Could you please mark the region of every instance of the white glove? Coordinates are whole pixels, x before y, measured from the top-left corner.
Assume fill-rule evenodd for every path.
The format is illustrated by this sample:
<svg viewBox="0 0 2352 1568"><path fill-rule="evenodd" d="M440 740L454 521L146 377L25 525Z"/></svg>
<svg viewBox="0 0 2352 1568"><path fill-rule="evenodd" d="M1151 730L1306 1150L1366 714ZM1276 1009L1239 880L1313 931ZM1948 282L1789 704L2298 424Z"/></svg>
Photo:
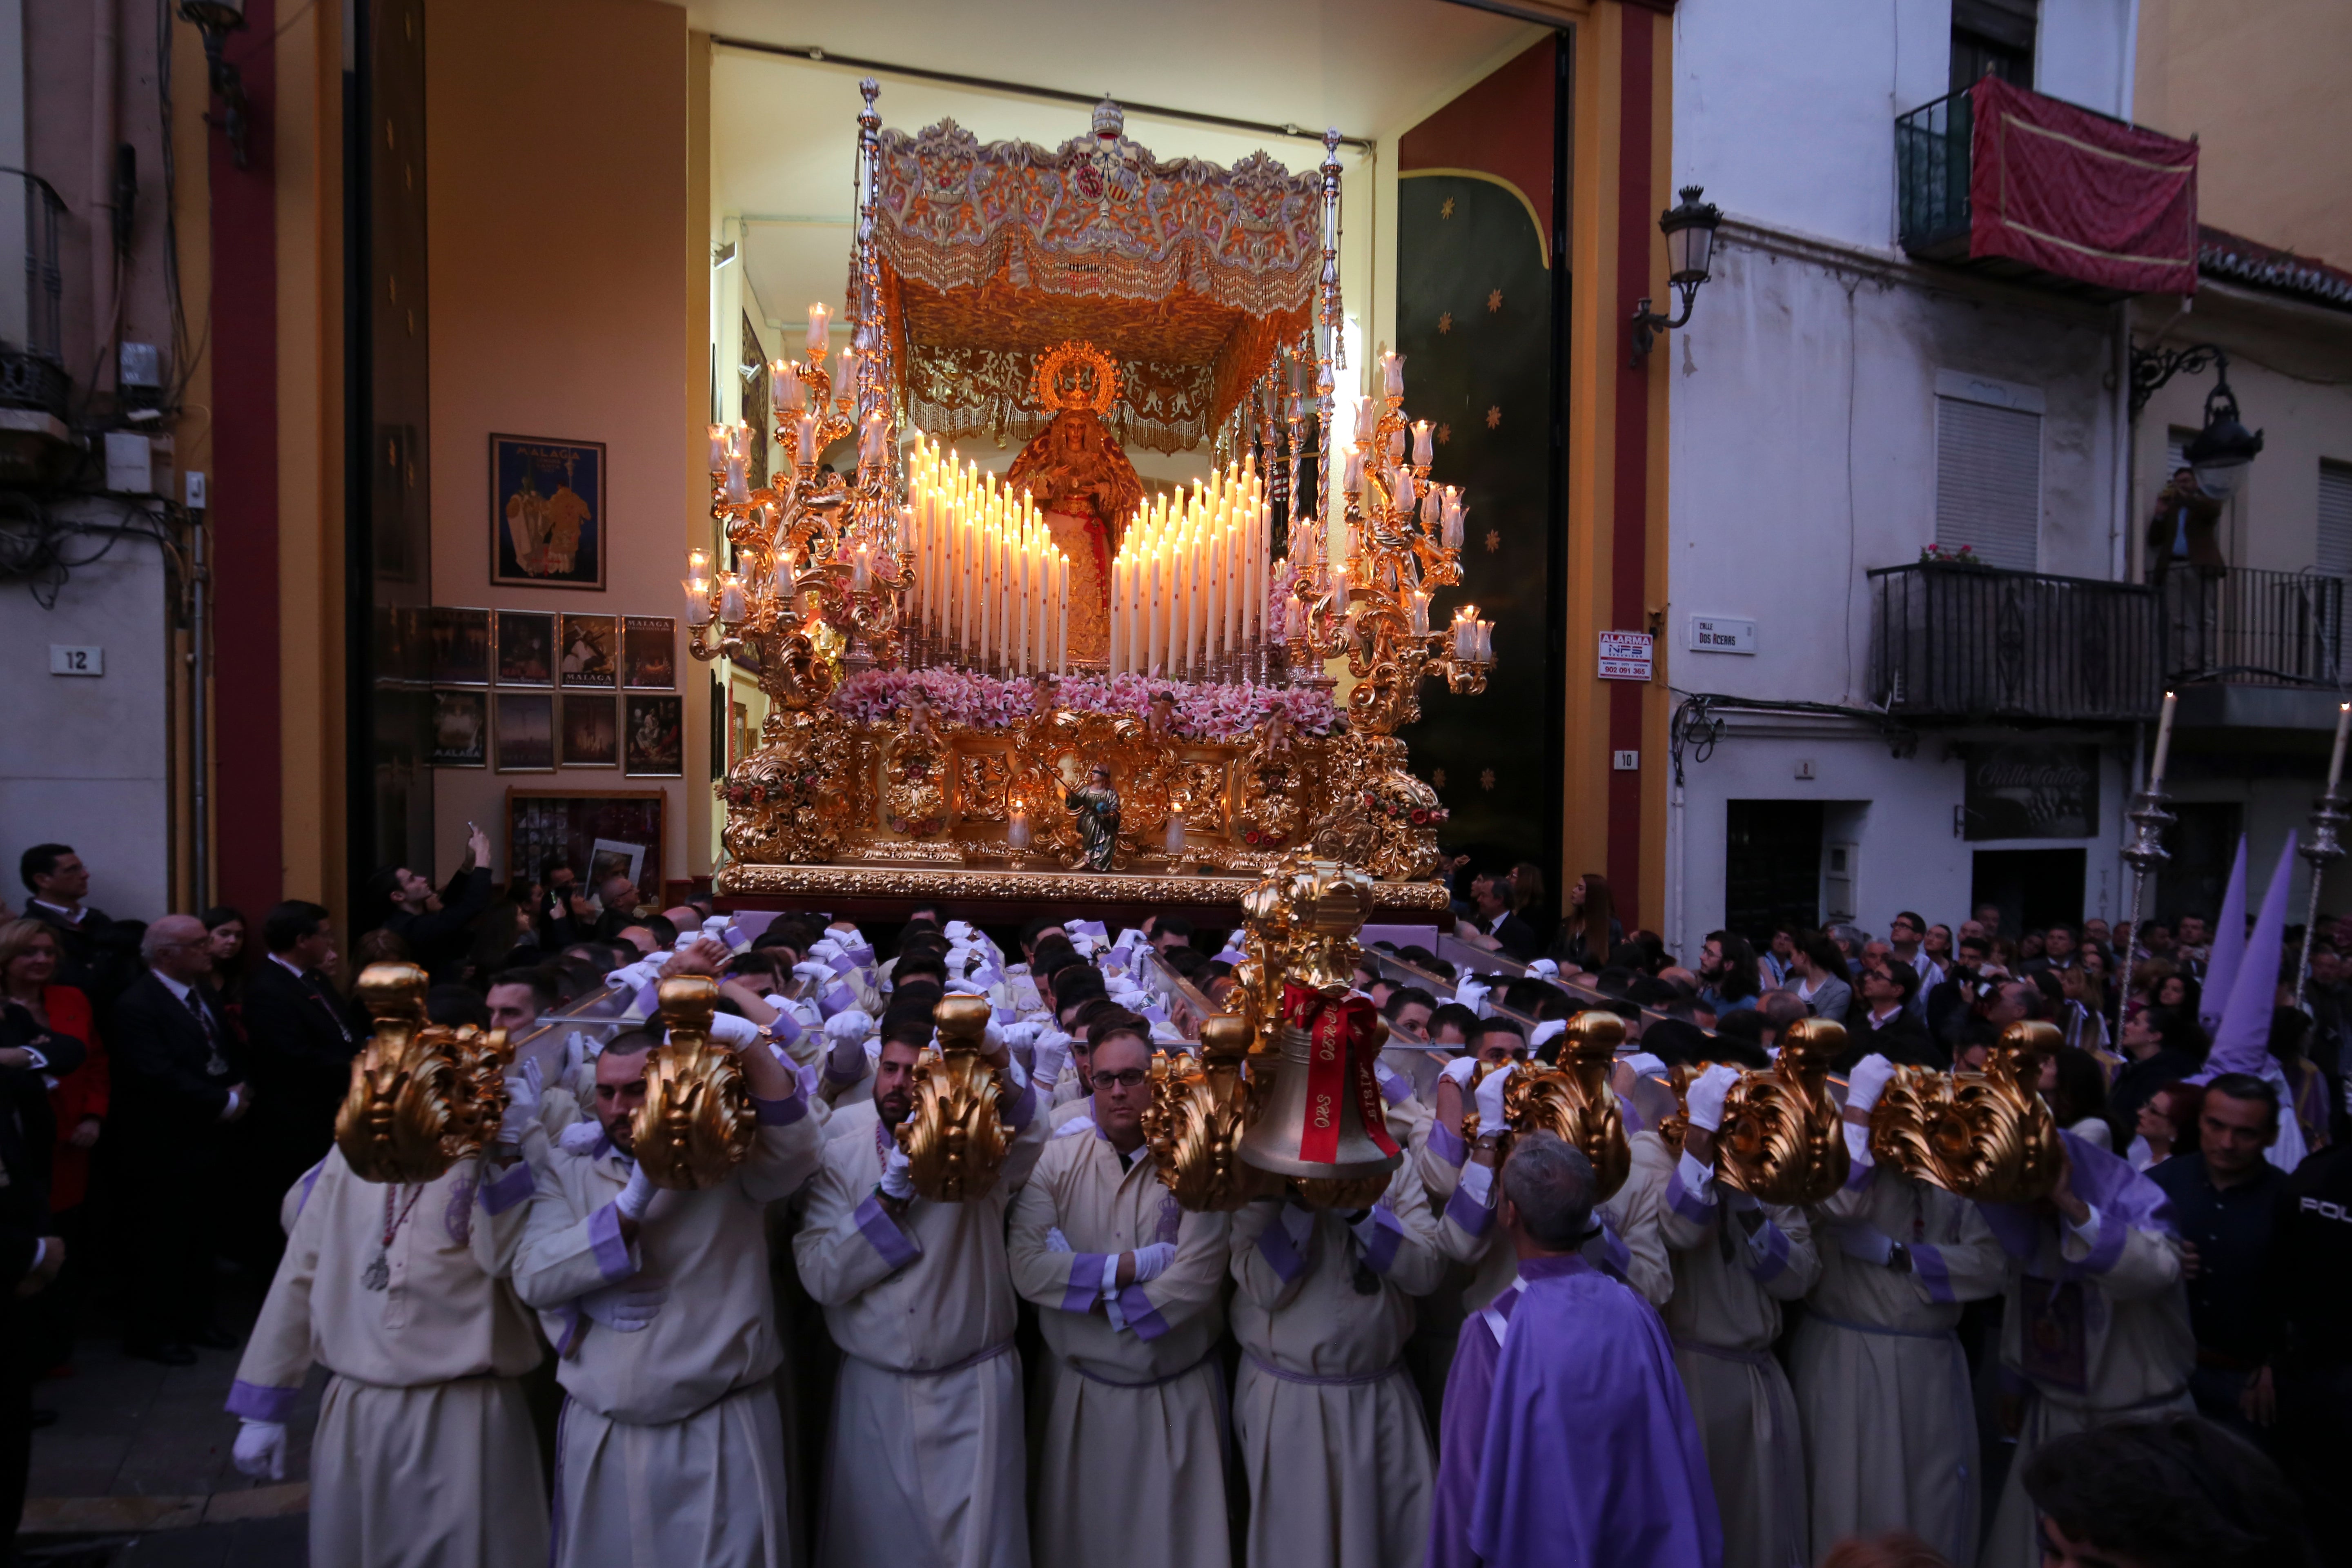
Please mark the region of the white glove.
<svg viewBox="0 0 2352 1568"><path fill-rule="evenodd" d="M233 1448L233 1461L239 1473L256 1479L283 1480L285 1474L287 1427L284 1423L243 1418Z"/></svg>
<svg viewBox="0 0 2352 1568"><path fill-rule="evenodd" d="M543 1099L543 1072L539 1061L535 1058L525 1063L520 1073L509 1074L505 1081L509 1101L497 1134L497 1142L508 1145L520 1145L525 1127L539 1117Z"/></svg>
<svg viewBox="0 0 2352 1568"><path fill-rule="evenodd" d="M731 917L725 915L714 915L705 919L702 923L702 932L715 940L725 942L731 926Z"/></svg>
<svg viewBox="0 0 2352 1568"><path fill-rule="evenodd" d="M1160 1240L1133 1250L1134 1265L1132 1283L1139 1286L1161 1275L1173 1260L1176 1253L1176 1243Z"/></svg>
<svg viewBox="0 0 2352 1568"><path fill-rule="evenodd" d="M951 995L967 995L986 996L988 988L978 983L965 978L950 978L944 988L944 994Z"/></svg>
<svg viewBox="0 0 2352 1568"><path fill-rule="evenodd" d="M1069 1058L1073 1037L1057 1028L1047 1027L1041 1032L1032 1051L1036 1080L1049 1087L1057 1081Z"/></svg>
<svg viewBox="0 0 2352 1568"><path fill-rule="evenodd" d="M1482 1017L1488 1016L1487 999L1490 987L1474 981L1465 981L1457 984L1454 999Z"/></svg>
<svg viewBox="0 0 2352 1568"><path fill-rule="evenodd" d="M573 1122L563 1129L557 1138L557 1145L566 1152L577 1155L590 1155L604 1140L604 1133L602 1122L592 1115Z"/></svg>
<svg viewBox="0 0 2352 1568"><path fill-rule="evenodd" d="M1475 1104L1477 1111L1481 1137L1489 1136L1505 1131L1508 1125L1504 1101L1505 1091L1510 1079L1517 1074L1517 1063L1507 1063L1491 1072L1478 1083L1474 1092Z"/></svg>
<svg viewBox="0 0 2352 1568"><path fill-rule="evenodd" d="M562 1072L559 1081L570 1081L583 1066L593 1061L600 1053L599 1044L582 1031L574 1030L568 1034L562 1045Z"/></svg>
<svg viewBox="0 0 2352 1568"><path fill-rule="evenodd" d="M1725 1102L1730 1089L1739 1081L1739 1069L1722 1064L1710 1065L1688 1088L1685 1100L1689 1124L1713 1133L1719 1129Z"/></svg>
<svg viewBox="0 0 2352 1568"><path fill-rule="evenodd" d="M650 1325L667 1299L667 1286L656 1281L634 1278L580 1297L578 1302L581 1310L594 1322L621 1332L639 1332Z"/></svg>
<svg viewBox="0 0 2352 1568"><path fill-rule="evenodd" d="M1045 1240L1046 1250L1051 1254L1069 1255L1074 1250L1065 1235L1057 1226L1049 1227Z"/></svg>
<svg viewBox="0 0 2352 1568"><path fill-rule="evenodd" d="M1474 1055L1465 1054L1453 1058L1446 1063L1440 1074L1441 1079L1452 1082L1458 1088L1466 1088L1478 1064L1477 1059Z"/></svg>
<svg viewBox="0 0 2352 1568"><path fill-rule="evenodd" d="M656 1190L642 1164L634 1164L628 1182L614 1200L614 1206L623 1216L633 1221L642 1222Z"/></svg>
<svg viewBox="0 0 2352 1568"><path fill-rule="evenodd" d="M916 1190L911 1179L911 1161L904 1151L894 1144L889 1150L879 1183L879 1188L884 1196L897 1202L909 1201L916 1196Z"/></svg>
<svg viewBox="0 0 2352 1568"><path fill-rule="evenodd" d="M1877 1266L1885 1266L1892 1254L1894 1243L1891 1237L1875 1227L1864 1224L1835 1226L1840 1251L1846 1256Z"/></svg>
<svg viewBox="0 0 2352 1568"><path fill-rule="evenodd" d="M834 972L828 963L814 960L807 960L793 965L793 975L794 979L822 984L830 982L834 977Z"/></svg>
<svg viewBox="0 0 2352 1568"><path fill-rule="evenodd" d="M1559 974L1559 968L1555 962L1547 958L1540 958L1528 964L1528 974L1555 981Z"/></svg>
<svg viewBox="0 0 2352 1568"><path fill-rule="evenodd" d="M865 1044L873 1029L873 1020L860 1009L846 1009L826 1021L824 1030L827 1042L827 1074L837 1083L855 1083L864 1077L866 1066Z"/></svg>
<svg viewBox="0 0 2352 1568"><path fill-rule="evenodd" d="M1866 1113L1872 1110L1897 1069L1895 1065L1882 1054L1873 1053L1857 1063L1849 1075L1846 1105Z"/></svg>
<svg viewBox="0 0 2352 1568"><path fill-rule="evenodd" d="M761 1027L747 1018L732 1014L714 1013L708 1033L709 1037L730 1047L743 1047L757 1043L761 1035Z"/></svg>
<svg viewBox="0 0 2352 1568"><path fill-rule="evenodd" d="M1624 1059L1638 1076L1662 1079L1668 1076L1668 1069L1661 1058L1651 1053L1637 1051Z"/></svg>
<svg viewBox="0 0 2352 1568"><path fill-rule="evenodd" d="M1553 1019L1537 1024L1528 1037L1530 1055L1538 1055L1541 1047L1554 1039L1564 1036L1567 1026L1567 1020Z"/></svg>
<svg viewBox="0 0 2352 1568"><path fill-rule="evenodd" d="M959 942L969 944L974 934L973 929L969 922L960 920L950 920L943 929L943 934L949 938L951 944Z"/></svg>

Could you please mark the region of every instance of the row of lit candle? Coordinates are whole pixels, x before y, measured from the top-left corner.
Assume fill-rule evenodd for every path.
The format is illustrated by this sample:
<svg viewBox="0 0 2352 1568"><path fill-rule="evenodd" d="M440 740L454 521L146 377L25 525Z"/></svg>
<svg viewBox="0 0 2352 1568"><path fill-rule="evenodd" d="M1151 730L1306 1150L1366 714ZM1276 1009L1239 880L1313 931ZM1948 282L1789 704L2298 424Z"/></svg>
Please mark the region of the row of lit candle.
<svg viewBox="0 0 2352 1568"><path fill-rule="evenodd" d="M1109 669L1113 673L1163 671L1176 677L1204 677L1217 662L1257 645L1266 635L1265 604L1270 557L1272 510L1262 479L1247 462L1231 465L1187 490L1156 496L1129 525L1111 567Z"/></svg>
<svg viewBox="0 0 2352 1568"><path fill-rule="evenodd" d="M1051 536L1043 515L1024 490L1016 497L993 475L962 460L918 431L908 454L904 535L915 557L911 613L916 626L965 661L1025 674L1043 669L1066 672L1068 656L1068 561Z"/></svg>

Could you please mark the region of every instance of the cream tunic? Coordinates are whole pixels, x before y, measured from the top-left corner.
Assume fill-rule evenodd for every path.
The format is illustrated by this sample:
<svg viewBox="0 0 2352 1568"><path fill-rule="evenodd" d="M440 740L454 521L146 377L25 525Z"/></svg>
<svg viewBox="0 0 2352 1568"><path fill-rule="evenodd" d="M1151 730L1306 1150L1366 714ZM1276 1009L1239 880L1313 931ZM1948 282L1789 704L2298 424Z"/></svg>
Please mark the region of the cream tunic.
<svg viewBox="0 0 2352 1568"><path fill-rule="evenodd" d="M1516 1255L1492 1224L1498 1194L1491 1186L1483 1205L1461 1190L1460 1179L1469 1151L1453 1131L1433 1119L1414 1150L1413 1163L1438 1217L1438 1249L1451 1261L1469 1266L1475 1271L1462 1300L1466 1312L1482 1310L1517 1278ZM1663 1305L1673 1290L1674 1274L1659 1226L1660 1204L1674 1163L1664 1143L1654 1132L1635 1132L1629 1139L1632 1160L1626 1184L1595 1210L1605 1234L1585 1248L1586 1260L1618 1276L1654 1305Z"/></svg>
<svg viewBox="0 0 2352 1568"><path fill-rule="evenodd" d="M1409 1162L1392 1176L1387 1196L1356 1226L1339 1213L1313 1214L1281 1200L1253 1203L1232 1221L1233 1327L1244 1354L1234 1394L1234 1424L1252 1501L1245 1547L1250 1568L1416 1568L1426 1549L1434 1467L1427 1423L1402 1356L1414 1322L1413 1299L1435 1289L1446 1266L1418 1178Z"/></svg>
<svg viewBox="0 0 2352 1568"><path fill-rule="evenodd" d="M1802 1297L1819 1277L1820 1262L1804 1211L1763 1205L1761 1223L1753 1234L1724 1211L1745 1201L1718 1186L1687 1152L1669 1173L1659 1223L1673 1262L1674 1290L1662 1310L1700 1432L1723 1525L1725 1568L1801 1568L1810 1562L1802 1439L1791 1389L1769 1347L1781 1328L1780 1302Z"/></svg>
<svg viewBox="0 0 2352 1568"><path fill-rule="evenodd" d="M2079 1227L2045 1219L2037 1223L2034 1253L2025 1260L2010 1259L2002 1330L2003 1367L2027 1384L2026 1416L2015 1452L2021 1460L2050 1438L2115 1422L2194 1411L2188 1385L2196 1358L2177 1238L2168 1229L2131 1227L2093 1208L2088 1225ZM2021 1485L2021 1464L2012 1464L1980 1559L1987 1568L2035 1568L2040 1562L2035 1511ZM2042 1331L2029 1339L2022 1331L2029 1316Z"/></svg>
<svg viewBox="0 0 2352 1568"><path fill-rule="evenodd" d="M1229 1561L1224 1481L1224 1384L1214 1352L1224 1324L1222 1300L1229 1261L1227 1215L1185 1213L1157 1179L1147 1146L1127 1169L1106 1139L1092 1132L1051 1140L1012 1206L1008 1251L1016 1289L1037 1306L1048 1353L1037 1381L1033 1425L1033 1557L1045 1568L1223 1568ZM1096 1306L1108 1259L1160 1239L1175 1243L1175 1257L1157 1279L1114 1291L1123 1328ZM1055 1228L1074 1251L1054 1251L1047 1234Z"/></svg>
<svg viewBox="0 0 2352 1568"><path fill-rule="evenodd" d="M844 1356L834 1405L816 1558L819 1568L859 1568L886 1562L894 1568L1020 1568L1028 1562L1020 1359L1013 1344L1018 1309L1005 1254L1004 1214L1045 1145L1045 1123L1033 1091L1024 1087L1005 1117L1016 1132L994 1186L984 1197L956 1205L915 1200L901 1221L893 1221L876 1193L884 1167L882 1127L871 1102L835 1113L851 1131L828 1142L793 1248L799 1275Z"/></svg>
<svg viewBox="0 0 2352 1568"><path fill-rule="evenodd" d="M251 1419L286 1421L314 1361L332 1372L311 1449L310 1561L364 1565L499 1565L544 1557L548 1533L536 1439L517 1382L543 1354L527 1313L506 1281L524 1231L533 1184L532 1165L491 1166L469 1157L425 1187L380 1185L358 1179L337 1149L289 1194L294 1217L287 1249L241 1361L227 1408ZM368 1290L362 1281L380 1252L389 1270L384 1289ZM527 1151L543 1159L546 1137L535 1124L525 1132ZM393 1202L394 1238L383 1246L387 1197Z"/></svg>
<svg viewBox="0 0 2352 1568"><path fill-rule="evenodd" d="M749 1154L726 1183L704 1192L656 1192L633 1242L624 1242L614 1200L627 1182L630 1163L607 1146L583 1155L554 1150L541 1173L515 1277L518 1294L536 1310L562 1357L557 1373L567 1397L559 1434L555 1506L556 1563L591 1567L667 1568L674 1563L779 1567L788 1562L781 1417L770 1381L782 1359L770 1285L765 1206L793 1193L814 1172L822 1152L823 1128L797 1090L790 1100L753 1102L761 1122ZM668 1297L646 1329L625 1333L588 1321L575 1305L582 1296L635 1278L666 1285Z"/></svg>
<svg viewBox="0 0 2352 1568"><path fill-rule="evenodd" d="M1811 1209L1822 1269L1797 1331L1790 1371L1811 1473L1811 1540L1823 1548L1847 1536L1910 1530L1957 1565L1974 1560L1981 1487L1971 1372L1954 1331L1964 1302L1994 1295L2005 1279L2006 1258L1974 1205L1864 1157L1845 1189ZM1874 1239L1871 1233L1905 1245L1911 1255L1907 1272L1849 1255L1840 1247L1841 1235Z"/></svg>

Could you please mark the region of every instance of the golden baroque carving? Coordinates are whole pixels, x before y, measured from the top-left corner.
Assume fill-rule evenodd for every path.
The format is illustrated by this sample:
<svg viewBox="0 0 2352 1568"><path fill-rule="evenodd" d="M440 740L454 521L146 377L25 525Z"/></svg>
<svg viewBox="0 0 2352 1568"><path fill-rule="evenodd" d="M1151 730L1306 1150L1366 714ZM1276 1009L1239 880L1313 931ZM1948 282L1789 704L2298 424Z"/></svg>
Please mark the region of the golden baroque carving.
<svg viewBox="0 0 2352 1568"><path fill-rule="evenodd" d="M1559 1050L1558 1067L1520 1072L1505 1091L1506 1110L1516 1132L1551 1131L1585 1153L1596 1177L1596 1201L1607 1201L1622 1188L1630 1174L1631 1152L1618 1100L1609 1081L1616 1051L1625 1036L1624 1021L1613 1013L1595 1010L1579 1014L1570 1022Z"/></svg>
<svg viewBox="0 0 2352 1568"><path fill-rule="evenodd" d="M1792 1206L1822 1202L1841 1189L1850 1172L1850 1154L1843 1137L1841 1110L1826 1086L1830 1062L1845 1048L1845 1029L1826 1020L1806 1018L1783 1032L1780 1051L1771 1069L1746 1072L1727 1096L1716 1144L1717 1168L1727 1184L1768 1204Z"/></svg>
<svg viewBox="0 0 2352 1568"><path fill-rule="evenodd" d="M425 970L408 963L368 965L356 989L375 1024L371 1037L353 1062L350 1085L335 1122L335 1139L355 1175L373 1183L423 1184L439 1178L459 1159L477 1153L496 1132L508 1103L502 1073L512 1053L504 1032L440 1026L425 1022L425 997L428 983Z"/></svg>
<svg viewBox="0 0 2352 1568"><path fill-rule="evenodd" d="M1256 1117L1255 1086L1244 1079L1242 1068L1255 1030L1248 1016L1228 1012L1203 1021L1199 1058L1181 1052L1156 1052L1151 1068L1152 1100L1142 1114L1143 1132L1153 1153L1158 1178L1184 1208L1193 1211L1231 1211L1281 1189L1281 1180L1240 1160L1239 1141Z"/></svg>
<svg viewBox="0 0 2352 1568"><path fill-rule="evenodd" d="M985 1031L992 1011L985 997L956 995L944 998L932 1009L939 1044L925 1050L915 1067L913 1108L895 1131L898 1145L908 1155L916 1193L929 1202L960 1203L984 1197L994 1186L1011 1143L1002 1119L1003 1087L985 1055Z"/></svg>
<svg viewBox="0 0 2352 1568"><path fill-rule="evenodd" d="M2038 1091L2041 1064L2063 1046L2063 1037L2053 1024L2022 1021L2007 1026L1988 1058L1985 1071L1946 1074L1920 1068L1900 1068L1872 1110L1871 1152L1911 1174L1973 1201L2014 1204L2039 1202L2054 1187L2063 1157L2058 1127Z"/></svg>
<svg viewBox="0 0 2352 1568"><path fill-rule="evenodd" d="M733 1052L711 1039L708 1032L719 993L716 982L703 975L677 975L660 981L656 992L660 1011L669 1026L669 1038L648 1052L646 1100L635 1116L632 1129L635 1157L655 1185L670 1190L705 1190L726 1181L747 1153L758 1129L750 1094Z"/></svg>

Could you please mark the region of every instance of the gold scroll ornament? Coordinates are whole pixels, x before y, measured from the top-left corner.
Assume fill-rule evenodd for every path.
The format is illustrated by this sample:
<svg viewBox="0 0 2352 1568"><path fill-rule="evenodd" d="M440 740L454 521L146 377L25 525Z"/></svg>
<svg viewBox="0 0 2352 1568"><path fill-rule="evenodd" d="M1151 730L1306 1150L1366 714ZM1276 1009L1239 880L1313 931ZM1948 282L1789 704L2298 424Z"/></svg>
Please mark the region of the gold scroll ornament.
<svg viewBox="0 0 2352 1568"><path fill-rule="evenodd" d="M661 1017L668 1022L668 1039L650 1051L646 1072L646 1095L632 1123L635 1158L656 1186L670 1190L707 1190L726 1181L748 1152L758 1128L750 1093L733 1050L709 1037L709 1030L719 993L716 981L701 975L678 975L660 980L656 992Z"/></svg>
<svg viewBox="0 0 2352 1568"><path fill-rule="evenodd" d="M1002 1118L1006 1089L987 1058L985 1032L993 1012L985 997L952 994L936 1004L932 1012L939 1042L923 1052L914 1069L914 1100L908 1114L896 1131L897 1142L908 1156L916 1193L926 1201L956 1203L978 1200L993 1189L1012 1142Z"/></svg>
<svg viewBox="0 0 2352 1568"><path fill-rule="evenodd" d="M1872 1153L1908 1173L1972 1201L2010 1204L2038 1202L2053 1189L2063 1157L2056 1121L2038 1093L2042 1064L2063 1047L2063 1037L2054 1024L2021 1020L2008 1026L1992 1047L1983 1071L1943 1073L1916 1068L1899 1068L1873 1109L1870 1124Z"/></svg>
<svg viewBox="0 0 2352 1568"><path fill-rule="evenodd" d="M1243 1068L1255 1031L1250 1017L1228 1012L1202 1021L1199 1057L1181 1052L1156 1052L1151 1069L1152 1099L1140 1119L1159 1178L1183 1208L1195 1212L1229 1212L1282 1189L1279 1179L1241 1160L1237 1147L1258 1109Z"/></svg>
<svg viewBox="0 0 2352 1568"><path fill-rule="evenodd" d="M1594 1170L1596 1202L1606 1202L1622 1187L1630 1173L1631 1152L1618 1100L1609 1078L1625 1033L1623 1020L1613 1013L1593 1009L1575 1016L1563 1036L1557 1067L1524 1064L1504 1089L1509 1138L1532 1131L1551 1132L1584 1153ZM1477 1136L1477 1113L1474 1109L1465 1118L1465 1138ZM1504 1064L1483 1064L1471 1081L1475 1083ZM1497 1152L1507 1158L1507 1146Z"/></svg>
<svg viewBox="0 0 2352 1568"><path fill-rule="evenodd" d="M352 1064L351 1082L335 1122L335 1139L353 1173L369 1182L419 1184L436 1180L459 1160L476 1154L495 1135L509 1103L503 1072L513 1053L503 1031L437 1026L426 1023L424 1002L429 981L424 970L412 963L379 963L364 969L356 990L374 1022L373 1033Z"/></svg>
<svg viewBox="0 0 2352 1568"><path fill-rule="evenodd" d="M1851 1156L1843 1138L1841 1108L1828 1087L1829 1064L1846 1047L1843 1026L1825 1020L1806 1018L1782 1033L1780 1052L1771 1068L1744 1071L1726 1097L1721 1123L1714 1140L1717 1173L1726 1184L1772 1205L1795 1206L1823 1201L1843 1187L1851 1171ZM1677 1110L1660 1123L1659 1132L1671 1152L1681 1152L1688 1128L1686 1093L1704 1067L1677 1066L1670 1078Z"/></svg>

